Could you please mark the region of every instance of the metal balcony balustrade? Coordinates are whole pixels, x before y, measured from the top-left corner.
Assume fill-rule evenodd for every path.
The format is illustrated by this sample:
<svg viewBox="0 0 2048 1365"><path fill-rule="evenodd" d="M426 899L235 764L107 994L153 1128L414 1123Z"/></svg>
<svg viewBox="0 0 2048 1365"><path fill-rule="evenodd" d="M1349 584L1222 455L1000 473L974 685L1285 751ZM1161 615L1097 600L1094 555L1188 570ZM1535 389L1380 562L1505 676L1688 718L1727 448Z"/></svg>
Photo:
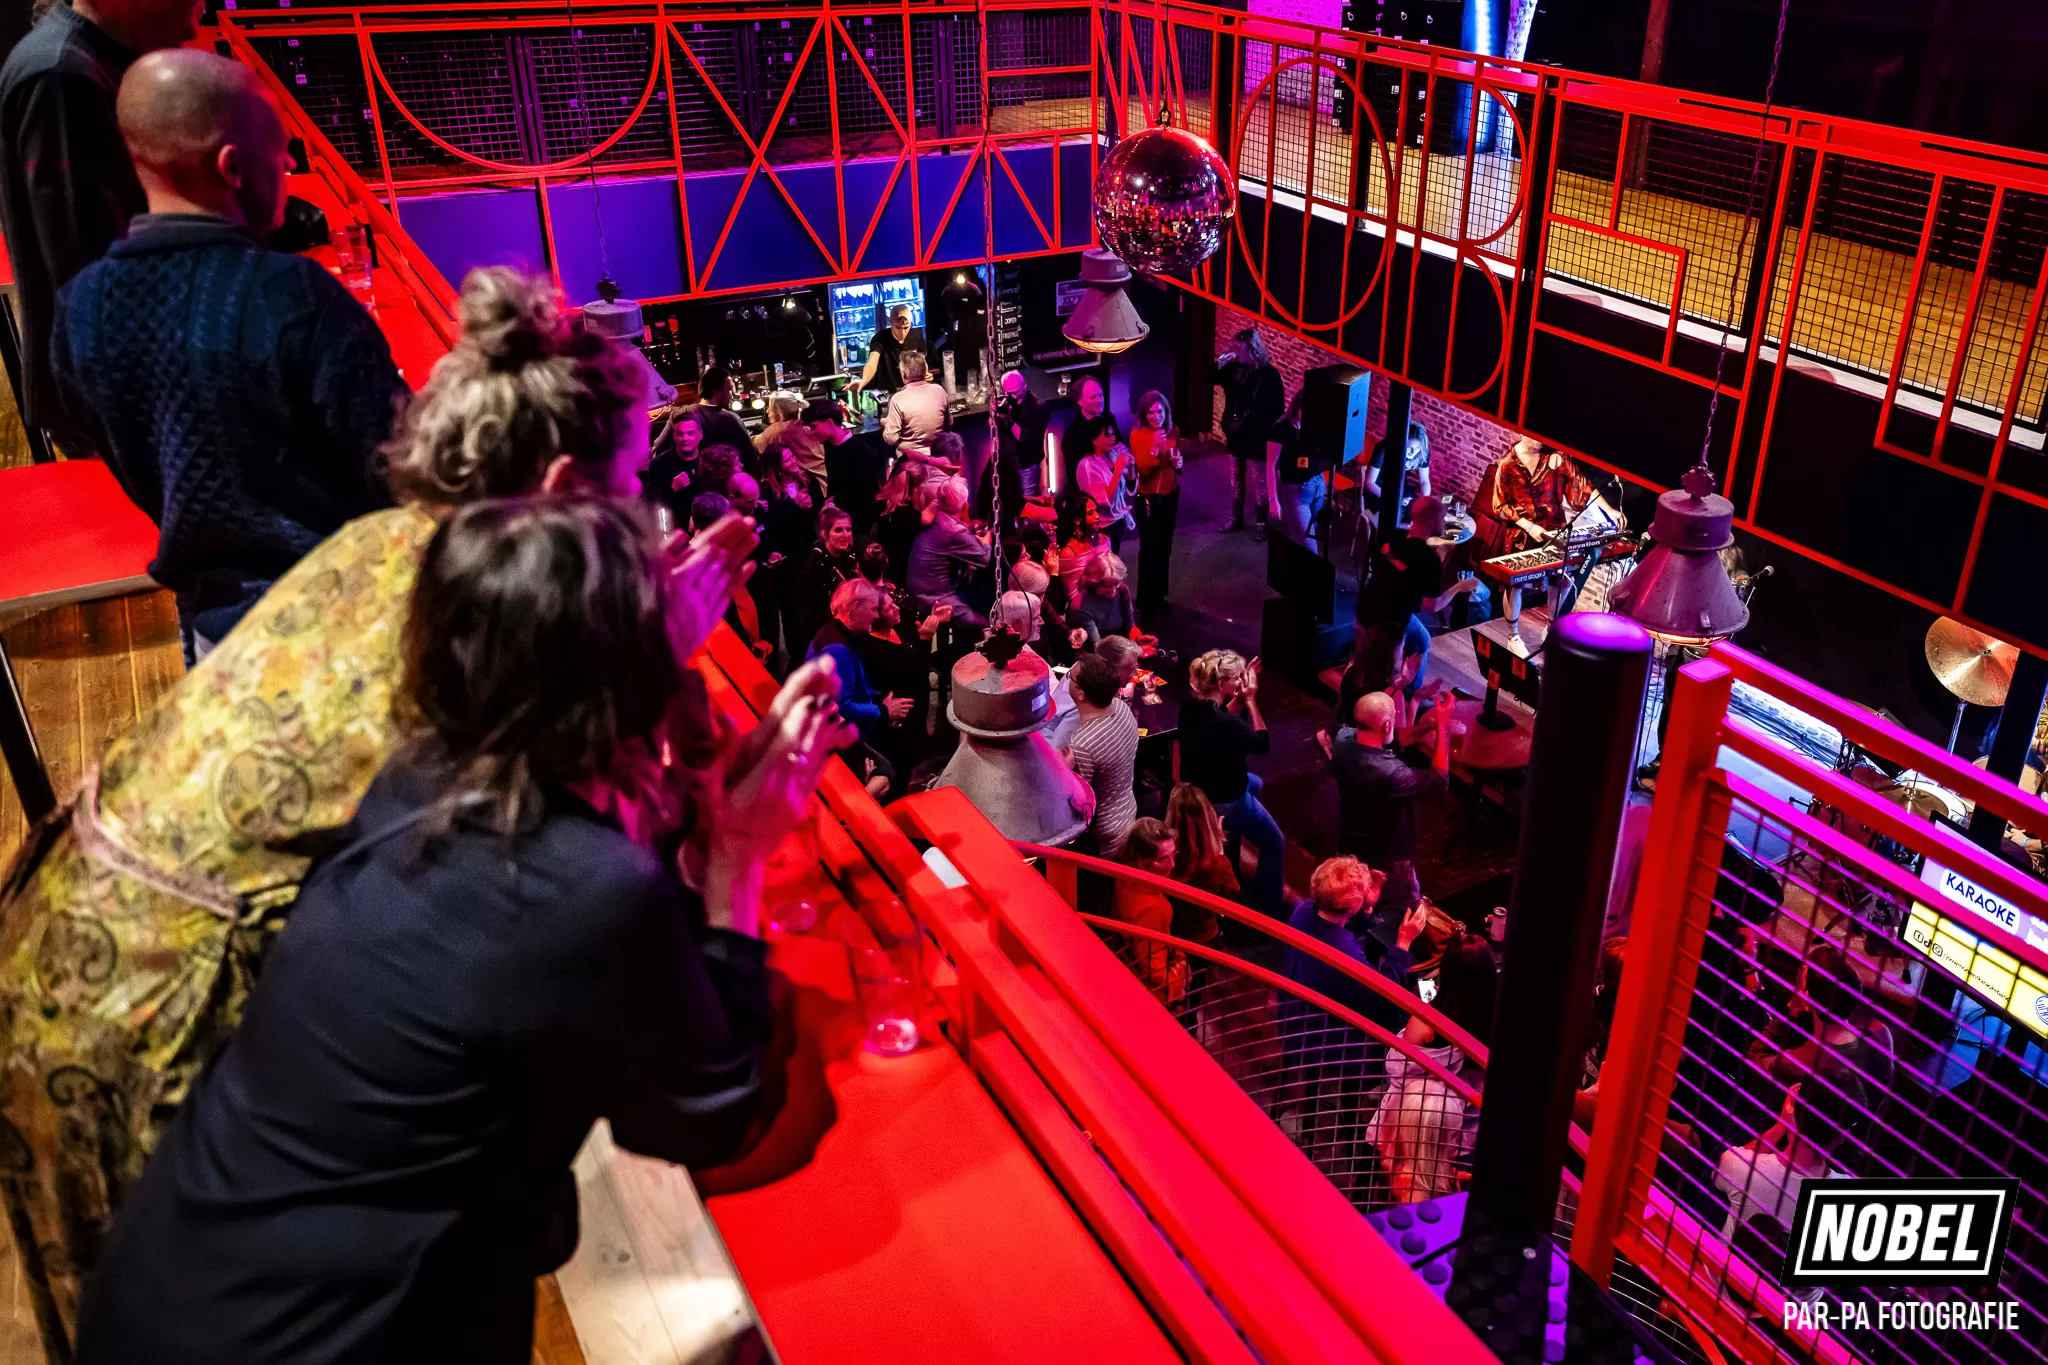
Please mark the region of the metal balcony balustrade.
<svg viewBox="0 0 2048 1365"><path fill-rule="evenodd" d="M1604 358L1660 412L1723 399L1713 463L1746 529L1917 603L2048 649L2048 619L1999 595L2048 521L2048 361L2039 347L2048 241L2048 157L1714 98L1240 13L1144 0L1089 2L490 5L240 8L216 14L216 36L267 73L358 201L397 214L413 196L491 189L528 191L538 200L536 265L584 262L592 247L566 238L558 197L587 177L673 179L676 289L652 300L766 287L731 270L766 203L796 244L775 286L1077 249L1091 237L1074 180L1024 156L1097 159L1110 140L1161 118L1216 140L1239 175L1244 207L1224 252L1179 283L1500 422L1548 437L1634 482L1663 488L1689 457L1676 425L1638 451L1571 429L1543 401L1573 357ZM1861 480L1884 478L1882 498L1938 508L1939 537L1907 563L1869 543L1850 512L1813 525L1810 490ZM1781 427L1816 376L1874 406L1868 458L1852 431L1849 473L1819 466Z"/></svg>
<svg viewBox="0 0 2048 1365"><path fill-rule="evenodd" d="M1635 1306L1675 1347L1750 1361L2035 1359L2048 1347L2042 1210L2048 1198L2048 1135L2041 1129L2041 999L2048 990L2048 898L2039 885L1953 833L1786 749L1726 711L1735 678L1831 725L1867 750L2004 815L2032 837L2048 833L2048 806L1737 649L1720 646L1680 676L1634 909L1625 973L1576 1197L1567 1178L1559 1206L1576 1264ZM1398 1039L1280 981L1262 952L1181 942L1077 915L962 801L938 793L881 812L849 773L835 768L821 804L819 860L857 906L912 921L938 950L934 984L961 1048L1184 1350L1235 1359L1245 1340L1284 1356L1305 1310L1329 1333L1357 1335L1382 1359L1451 1360L1474 1344L1424 1298L1381 1299L1396 1268L1359 1219L1392 1200L1391 1172L1370 1138L1371 1066L1345 1071L1330 1094L1291 1068L1276 1016L1283 993L1321 1012L1326 1044L1408 1055ZM2022 1185L2003 1292L2022 1305L2022 1332L1986 1345L1915 1333L1870 1340L1784 1328L1773 1217L1735 1217L1722 1159L1797 1121L1793 1095L1810 1086L1849 1103L1831 1163L1856 1174L2009 1173ZM317 174L378 233L389 277L411 297L381 299L387 330L408 301L443 340L452 336L451 294L376 188L301 114ZM1139 969L1161 951L1207 962L1192 1004L1175 1016L1102 950L1101 935ZM737 641L722 635L709 654L717 692L760 709L774 686ZM1939 893L1940 870L1957 872L2042 928L2017 934ZM947 853L970 884L947 888L921 859L912 838ZM1295 946L1283 928L1214 903L1272 949ZM1429 1017L1404 991L1361 972L1366 985ZM1820 1026L1848 1020L1882 1046ZM1369 1261L1380 1278L1364 1293L1356 1267Z"/></svg>

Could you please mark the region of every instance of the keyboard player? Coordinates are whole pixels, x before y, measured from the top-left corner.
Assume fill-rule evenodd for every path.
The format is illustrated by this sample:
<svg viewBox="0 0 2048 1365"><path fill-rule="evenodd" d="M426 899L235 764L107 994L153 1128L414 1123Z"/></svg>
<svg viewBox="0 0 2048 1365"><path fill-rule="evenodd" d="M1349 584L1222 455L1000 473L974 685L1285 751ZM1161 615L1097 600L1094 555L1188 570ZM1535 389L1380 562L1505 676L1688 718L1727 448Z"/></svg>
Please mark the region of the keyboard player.
<svg viewBox="0 0 2048 1365"><path fill-rule="evenodd" d="M1495 508L1503 532L1495 556L1511 554L1539 545L1573 528L1584 530L1600 516L1617 531L1626 527L1621 512L1602 497L1572 459L1553 446L1526 435L1519 439L1499 469ZM1553 618L1577 591L1565 572L1549 575L1547 597ZM1519 643L1520 587L1506 584L1503 599L1511 639Z"/></svg>
<svg viewBox="0 0 2048 1365"><path fill-rule="evenodd" d="M1554 447L1526 435L1516 442L1510 457L1501 464L1496 497L1498 513L1505 534L1500 545L1492 551L1496 555L1512 553L1539 544L1575 522L1590 507L1595 507L1617 528L1625 525L1619 510L1610 505L1589 482L1574 461Z"/></svg>

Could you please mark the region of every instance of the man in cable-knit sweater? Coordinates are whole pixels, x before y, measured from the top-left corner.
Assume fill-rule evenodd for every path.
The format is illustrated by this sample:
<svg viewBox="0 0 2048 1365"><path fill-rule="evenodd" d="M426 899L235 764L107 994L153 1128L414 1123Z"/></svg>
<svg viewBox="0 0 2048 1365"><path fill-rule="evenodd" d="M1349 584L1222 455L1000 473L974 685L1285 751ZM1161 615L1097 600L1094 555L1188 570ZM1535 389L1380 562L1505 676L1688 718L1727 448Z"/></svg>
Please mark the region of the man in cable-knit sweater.
<svg viewBox="0 0 2048 1365"><path fill-rule="evenodd" d="M290 158L283 124L249 70L209 52L178 48L139 58L122 81L116 112L150 207L102 260L82 270L60 294L51 350L68 409L92 424L97 443L125 489L161 528L151 575L176 592L189 660L225 636L276 578L341 524L390 501L377 456L405 390L380 329L343 286L315 261L266 249L261 239L281 223Z"/></svg>

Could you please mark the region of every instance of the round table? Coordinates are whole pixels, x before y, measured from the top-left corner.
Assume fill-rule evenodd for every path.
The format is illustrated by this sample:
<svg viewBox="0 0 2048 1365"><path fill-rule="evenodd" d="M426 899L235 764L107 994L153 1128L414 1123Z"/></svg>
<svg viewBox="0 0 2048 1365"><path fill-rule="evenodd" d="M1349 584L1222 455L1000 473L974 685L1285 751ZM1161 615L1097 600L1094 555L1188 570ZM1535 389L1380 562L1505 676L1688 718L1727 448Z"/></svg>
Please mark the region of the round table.
<svg viewBox="0 0 2048 1365"><path fill-rule="evenodd" d="M1480 723L1478 718L1485 705L1480 700L1459 699L1454 702L1454 717L1465 726L1465 733L1453 737L1452 762L1469 769L1495 771L1525 767L1529 763L1532 741L1531 718L1506 706L1499 707L1499 714L1515 721L1512 729L1493 731Z"/></svg>

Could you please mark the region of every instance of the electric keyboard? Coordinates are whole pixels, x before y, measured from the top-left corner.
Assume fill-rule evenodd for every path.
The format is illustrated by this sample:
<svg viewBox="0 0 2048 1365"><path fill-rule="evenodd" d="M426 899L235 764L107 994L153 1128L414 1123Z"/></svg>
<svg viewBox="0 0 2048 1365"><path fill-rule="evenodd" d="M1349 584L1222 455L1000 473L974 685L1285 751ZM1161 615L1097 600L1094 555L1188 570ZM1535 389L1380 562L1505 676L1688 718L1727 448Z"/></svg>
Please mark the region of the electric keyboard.
<svg viewBox="0 0 2048 1365"><path fill-rule="evenodd" d="M1605 533L1595 538L1576 539L1570 543L1555 541L1482 561L1478 567L1484 575L1506 587L1515 588L1537 582L1566 569L1568 555L1572 567L1632 555L1637 547L1634 541L1618 531Z"/></svg>

